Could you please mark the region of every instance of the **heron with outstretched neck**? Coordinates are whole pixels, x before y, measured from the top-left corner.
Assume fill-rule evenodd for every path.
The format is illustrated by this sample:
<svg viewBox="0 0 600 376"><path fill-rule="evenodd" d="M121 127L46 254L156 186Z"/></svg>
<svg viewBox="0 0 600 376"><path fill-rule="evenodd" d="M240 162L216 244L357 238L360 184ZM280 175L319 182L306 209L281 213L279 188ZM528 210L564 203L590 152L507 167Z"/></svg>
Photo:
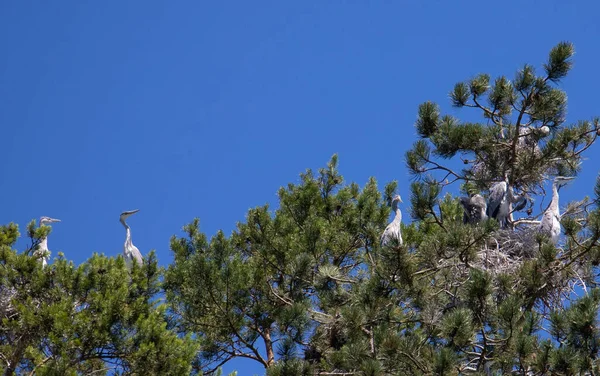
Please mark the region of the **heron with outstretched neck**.
<svg viewBox="0 0 600 376"><path fill-rule="evenodd" d="M540 232L550 237L551 241L555 244L557 243L560 236L561 230L560 220L561 218L559 210L559 196L558 192L562 186L574 178L570 177L558 176L554 179L552 187L553 195L550 204L544 213L541 221L539 227Z"/></svg>
<svg viewBox="0 0 600 376"><path fill-rule="evenodd" d="M395 195L392 200L392 209L395 213L395 216L391 223L388 224L381 237L381 245L383 246L391 244L392 239L396 239L399 245L403 244L401 233L401 223L402 215L400 210L398 204L402 202L400 195Z"/></svg>
<svg viewBox="0 0 600 376"><path fill-rule="evenodd" d="M127 224L125 220L132 215L138 212L140 209L135 209L137 210L126 211L120 214L120 220L121 224L125 227L126 231L126 237L124 245L124 249L123 253L126 260L129 264L135 261L140 265L144 262L141 254L138 248L132 244L130 227Z"/></svg>
<svg viewBox="0 0 600 376"><path fill-rule="evenodd" d="M35 257L40 257L42 264L43 269L47 264L48 259L50 252L48 246L47 235L41 239L34 253ZM41 216L39 222L39 226L47 226L52 223L61 222L59 219L49 218L51 217Z"/></svg>

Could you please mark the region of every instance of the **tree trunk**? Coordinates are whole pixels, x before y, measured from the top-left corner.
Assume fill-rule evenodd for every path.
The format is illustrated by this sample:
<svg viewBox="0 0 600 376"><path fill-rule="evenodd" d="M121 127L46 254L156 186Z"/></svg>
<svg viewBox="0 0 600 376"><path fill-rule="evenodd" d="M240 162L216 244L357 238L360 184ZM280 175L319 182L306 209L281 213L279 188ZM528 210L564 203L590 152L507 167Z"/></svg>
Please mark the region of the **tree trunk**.
<svg viewBox="0 0 600 376"><path fill-rule="evenodd" d="M271 337L270 328L266 328L263 333L263 337L265 345L267 356L267 368L271 366L274 362L274 358L273 343L271 339Z"/></svg>

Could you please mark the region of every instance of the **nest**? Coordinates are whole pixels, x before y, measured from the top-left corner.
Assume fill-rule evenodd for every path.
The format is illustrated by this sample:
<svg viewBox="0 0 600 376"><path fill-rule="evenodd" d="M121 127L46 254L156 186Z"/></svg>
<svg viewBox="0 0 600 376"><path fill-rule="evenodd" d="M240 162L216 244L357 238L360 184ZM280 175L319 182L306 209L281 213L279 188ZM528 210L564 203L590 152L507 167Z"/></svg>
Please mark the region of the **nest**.
<svg viewBox="0 0 600 376"><path fill-rule="evenodd" d="M474 266L495 275L515 272L522 264L524 260L530 259L534 257L538 254L540 245L537 240L538 230L534 227L526 227L515 229L501 229L496 232L493 237L486 242L478 253L478 258Z"/></svg>
<svg viewBox="0 0 600 376"><path fill-rule="evenodd" d="M499 229L491 239L487 240L478 253L478 257L473 266L490 274L495 277L502 274L517 274L524 262L539 256L541 245L537 226L525 226L517 229ZM581 291L587 293L586 281L590 279L584 267L578 263L566 264L566 260L560 261L560 251L556 263L550 266L550 270L545 275L545 281L538 291L542 294L541 300L546 307L562 307L568 301L580 295Z"/></svg>

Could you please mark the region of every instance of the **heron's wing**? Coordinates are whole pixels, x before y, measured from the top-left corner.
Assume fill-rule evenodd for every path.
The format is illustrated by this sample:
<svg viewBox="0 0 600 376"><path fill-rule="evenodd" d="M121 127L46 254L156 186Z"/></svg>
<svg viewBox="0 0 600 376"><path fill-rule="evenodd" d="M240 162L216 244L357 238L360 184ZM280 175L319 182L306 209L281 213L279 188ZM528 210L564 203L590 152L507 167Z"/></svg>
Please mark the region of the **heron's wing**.
<svg viewBox="0 0 600 376"><path fill-rule="evenodd" d="M132 246L132 258L140 265L144 264L143 263L143 258L138 248L134 246Z"/></svg>
<svg viewBox="0 0 600 376"><path fill-rule="evenodd" d="M391 232L391 228L390 230L391 224L389 224L385 229L380 238L381 245L385 245L390 236Z"/></svg>
<svg viewBox="0 0 600 376"><path fill-rule="evenodd" d="M486 208L487 205L485 200L482 196L478 195L475 195L471 200L472 204L477 207L480 208Z"/></svg>
<svg viewBox="0 0 600 376"><path fill-rule="evenodd" d="M552 229L553 221L553 213L549 210L547 210L544 214L540 223L540 230L549 234Z"/></svg>
<svg viewBox="0 0 600 376"><path fill-rule="evenodd" d="M399 239L400 239L400 234L399 227L397 227L395 223L390 223L386 228L383 233L381 237L381 246L386 245L389 240L395 237Z"/></svg>
<svg viewBox="0 0 600 376"><path fill-rule="evenodd" d="M487 207L486 212L487 216L493 218L497 218L497 216L499 212L500 207L500 203L499 202L491 201L491 199Z"/></svg>
<svg viewBox="0 0 600 376"><path fill-rule="evenodd" d="M503 188L503 183L498 183L491 188L486 213L489 217L496 218L498 214L501 204L506 192Z"/></svg>

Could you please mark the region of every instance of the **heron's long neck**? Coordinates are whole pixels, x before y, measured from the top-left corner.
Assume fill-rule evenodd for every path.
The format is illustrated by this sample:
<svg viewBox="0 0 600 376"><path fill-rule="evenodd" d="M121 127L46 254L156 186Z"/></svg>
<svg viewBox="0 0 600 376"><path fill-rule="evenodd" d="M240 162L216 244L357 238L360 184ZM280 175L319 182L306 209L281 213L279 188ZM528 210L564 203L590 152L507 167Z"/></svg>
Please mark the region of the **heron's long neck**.
<svg viewBox="0 0 600 376"><path fill-rule="evenodd" d="M553 193L552 200L550 205L550 209L556 213L558 216L559 212L559 198L557 185L555 182L552 187L553 189Z"/></svg>
<svg viewBox="0 0 600 376"><path fill-rule="evenodd" d="M125 228L126 230L126 238L125 243L127 244L131 244L131 233L130 228L126 223L124 220L120 220L120 221Z"/></svg>
<svg viewBox="0 0 600 376"><path fill-rule="evenodd" d="M131 232L129 227L127 227L126 230L126 238L125 243L128 244L132 244L131 237Z"/></svg>
<svg viewBox="0 0 600 376"><path fill-rule="evenodd" d="M40 239L39 248L41 250L48 250L47 239L47 237L43 237L45 238Z"/></svg>
<svg viewBox="0 0 600 376"><path fill-rule="evenodd" d="M121 218L120 221L121 224L127 229L129 229L129 226L126 224L125 220Z"/></svg>
<svg viewBox="0 0 600 376"><path fill-rule="evenodd" d="M397 205L395 205L394 204L393 209L395 213L395 216L392 222L399 223L401 222L402 216L401 212Z"/></svg>

